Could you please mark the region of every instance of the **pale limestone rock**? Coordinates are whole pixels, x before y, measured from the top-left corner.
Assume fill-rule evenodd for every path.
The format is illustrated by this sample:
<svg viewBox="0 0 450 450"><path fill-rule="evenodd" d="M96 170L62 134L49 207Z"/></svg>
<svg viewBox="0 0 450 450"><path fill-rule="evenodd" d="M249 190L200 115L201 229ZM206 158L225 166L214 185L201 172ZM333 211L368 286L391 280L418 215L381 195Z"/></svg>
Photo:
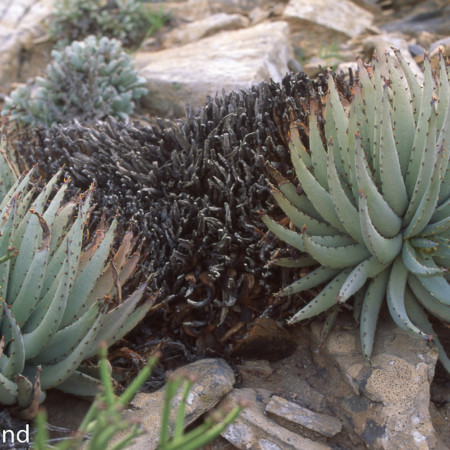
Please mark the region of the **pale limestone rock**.
<svg viewBox="0 0 450 450"><path fill-rule="evenodd" d="M211 9L208 0L189 0L177 1L171 0L173 1L167 1L145 2L143 7L147 10L156 13L163 11L176 19L178 19L189 22L202 19L208 17L211 13Z"/></svg>
<svg viewBox="0 0 450 450"><path fill-rule="evenodd" d="M349 37L354 37L365 32L377 30L372 24L374 18L373 14L366 10L361 8L349 0L290 0L284 11L284 18L291 21L301 21L311 26L318 26L327 28L343 34Z"/></svg>
<svg viewBox="0 0 450 450"><path fill-rule="evenodd" d="M180 368L173 372L172 376L187 374L192 375L197 379L188 397L186 411L186 425L190 424L206 412L213 408L232 388L235 382L234 372L222 358L201 360ZM153 393L138 393L131 404L132 409L126 410L123 415L126 420L137 420L143 424L145 434L137 439L130 449L137 450L151 450L157 447L159 436L162 408L164 400L165 388L161 389ZM171 421L174 419L180 397L173 404ZM114 441L118 443L124 436L124 432L115 437Z"/></svg>
<svg viewBox="0 0 450 450"><path fill-rule="evenodd" d="M317 412L321 412L326 410L327 401L324 395L310 386L308 382L304 380L299 379L296 384L298 390L298 394L295 399L297 403L304 407L312 410Z"/></svg>
<svg viewBox="0 0 450 450"><path fill-rule="evenodd" d="M219 403L219 407L228 410L243 401L248 404L238 417L221 435L236 447L240 449L265 450L263 449L286 450L323 450L332 448L327 445L314 441L292 432L274 422L264 414L265 406L270 402L270 391L263 389L252 389L246 388L242 389L234 389Z"/></svg>
<svg viewBox="0 0 450 450"><path fill-rule="evenodd" d="M293 53L289 40L289 26L284 22L271 22L240 30L224 32L181 47L155 52L141 52L136 56L135 63L140 75L146 79L148 93L143 103L151 114L169 117L183 117L186 102L193 106L203 105L207 95L214 95L218 92L247 88L262 81L272 79L279 82L288 70L287 64Z"/></svg>
<svg viewBox="0 0 450 450"><path fill-rule="evenodd" d="M275 2L271 0L186 0L166 0L161 1L152 1L144 4L145 8L152 11L156 11L163 10L168 12L175 18L187 21L199 20L213 14L219 13L234 14L249 14L254 8L272 8Z"/></svg>
<svg viewBox="0 0 450 450"><path fill-rule="evenodd" d="M342 427L340 420L327 414L323 414L312 411L297 404L280 397L274 395L266 407L265 412L281 425L290 430L304 435L313 438L319 435L330 437L334 436L341 431Z"/></svg>
<svg viewBox="0 0 450 450"><path fill-rule="evenodd" d="M45 67L45 61L41 54L36 57L32 51L36 40L40 40L46 34L44 23L52 14L54 0L10 0L3 2L0 8L0 85L2 90L8 92L13 82L22 81L28 76L34 76L39 67L35 64ZM33 60L33 65L28 64L31 72L27 71L22 64L23 60ZM49 55L50 47L46 47L45 52ZM37 50L42 51L42 47Z"/></svg>
<svg viewBox="0 0 450 450"><path fill-rule="evenodd" d="M249 19L252 25L256 25L256 24L260 23L269 18L271 11L266 9L264 9L257 7L252 10L249 14Z"/></svg>
<svg viewBox="0 0 450 450"><path fill-rule="evenodd" d="M432 449L436 444L436 438L429 411L430 397L430 387L437 358L437 350L428 341L412 337L392 323L382 323L378 325L375 337L375 344L370 366L365 360L362 354L358 328L350 330L339 329L339 324L331 332L321 350L317 351L321 328L321 324L315 322L312 326L312 346L313 354L320 376L317 381L337 417L341 418L349 429L353 429L363 440L369 448L392 450L401 448L416 449Z"/></svg>
<svg viewBox="0 0 450 450"><path fill-rule="evenodd" d="M162 1L154 1L144 3L144 7L148 10L153 12L157 12L161 10L167 12L178 21L185 22L190 22L206 18L212 14L222 13L231 14L249 14L255 9L271 9L278 3L271 0L184 0L178 1L174 0ZM280 3L283 7L286 0Z"/></svg>
<svg viewBox="0 0 450 450"><path fill-rule="evenodd" d="M444 38L437 41L432 44L429 49L430 57L431 58L438 55L439 51L441 51L446 58L450 57L450 36L445 38Z"/></svg>
<svg viewBox="0 0 450 450"><path fill-rule="evenodd" d="M251 12L255 8L268 8L273 6L274 2L273 0L208 0L212 13L221 12L225 12L230 14L237 13L247 13ZM280 3L286 2L286 0L281 0Z"/></svg>
<svg viewBox="0 0 450 450"><path fill-rule="evenodd" d="M238 14L217 13L197 21L177 27L170 31L163 37L162 44L162 48L184 45L218 33L218 32L230 30L235 30L247 27L249 24L249 19L242 15Z"/></svg>

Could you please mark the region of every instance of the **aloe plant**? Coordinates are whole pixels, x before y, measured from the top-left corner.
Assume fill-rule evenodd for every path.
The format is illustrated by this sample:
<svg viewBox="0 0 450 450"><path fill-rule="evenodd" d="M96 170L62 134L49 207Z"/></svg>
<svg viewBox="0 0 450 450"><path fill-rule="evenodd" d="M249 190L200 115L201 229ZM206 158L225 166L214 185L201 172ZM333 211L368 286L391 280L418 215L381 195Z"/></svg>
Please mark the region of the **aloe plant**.
<svg viewBox="0 0 450 450"><path fill-rule="evenodd" d="M100 226L89 247L83 247L84 228L88 220L91 207L92 189L78 199L63 204L63 199L68 183L67 179L51 198L60 174L53 177L39 195L35 196L35 188L30 183L32 171L17 180L0 203L0 295L1 311L0 334L0 403L4 405L16 405L24 417L34 415L38 404L44 399L44 390L54 387L74 394L94 395L99 384L94 368L79 366L83 360L96 354L98 343L105 340L109 345L119 339L141 320L150 307L151 301L138 306L146 288L145 283L122 302L121 285L132 275L139 259L139 252L132 252L135 243L131 233L127 233L112 260L108 262L114 237L116 221L108 228ZM114 308L110 304L114 299L119 299Z"/></svg>
<svg viewBox="0 0 450 450"><path fill-rule="evenodd" d="M133 111L135 105L134 101L147 93L143 77L138 76L131 57L123 51L120 41L103 37L89 36L81 41L75 41L63 49L52 51L52 61L47 67L45 77L37 77L33 82L17 88L7 98L1 115L9 115L10 121L17 121L23 125L29 124L37 126L49 127L57 123L67 123L76 119L81 122L103 119L109 115L126 120Z"/></svg>
<svg viewBox="0 0 450 450"><path fill-rule="evenodd" d="M442 363L450 372L450 362L430 323L427 313L445 322L450 322L449 251L450 225L450 178L448 168L449 153L446 149L450 140L450 97L449 72L443 57L440 61L440 78L435 83L429 60L425 59L424 83L422 87L398 51L394 56L386 55L387 77L383 76L379 62L367 67L358 59L359 75L350 105L344 106L330 75L323 124L312 111L309 123L309 152L302 142L296 129L292 128L291 159L303 192L299 195L296 185L279 176L279 189L273 188L274 197L297 231L286 228L266 215L263 220L269 229L282 240L303 253L297 258L282 258L275 261L282 266L295 267L319 266L277 294L281 296L300 292L327 283L318 295L289 320L290 324L312 317L332 308L333 315L339 306L354 296L354 315L359 320L363 354L370 359L378 315L385 297L392 318L399 327L417 336L435 341Z"/></svg>

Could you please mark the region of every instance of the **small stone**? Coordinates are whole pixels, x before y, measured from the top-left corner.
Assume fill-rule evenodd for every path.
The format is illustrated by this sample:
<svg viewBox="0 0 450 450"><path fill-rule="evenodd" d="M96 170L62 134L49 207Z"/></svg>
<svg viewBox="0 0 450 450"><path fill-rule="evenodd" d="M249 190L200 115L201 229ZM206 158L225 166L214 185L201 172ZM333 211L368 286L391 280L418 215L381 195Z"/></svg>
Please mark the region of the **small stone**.
<svg viewBox="0 0 450 450"><path fill-rule="evenodd" d="M373 23L373 14L366 10L361 8L348 0L341 0L337 2L334 0L290 0L284 11L284 16L287 20L294 21L296 20L305 22L311 25L328 28L343 34L349 37L354 37L368 30L374 30Z"/></svg>
<svg viewBox="0 0 450 450"><path fill-rule="evenodd" d="M421 46L416 44L409 44L408 47L408 49L412 56L415 57L421 55L422 55L425 53L425 49Z"/></svg>
<svg viewBox="0 0 450 450"><path fill-rule="evenodd" d="M430 47L437 39L436 35L427 31L421 31L415 40L417 45L419 45L426 49L429 52Z"/></svg>
<svg viewBox="0 0 450 450"><path fill-rule="evenodd" d="M270 10L257 7L258 8L255 8L250 12L248 18L249 16L250 23L253 25L260 23L269 18L271 12Z"/></svg>
<svg viewBox="0 0 450 450"><path fill-rule="evenodd" d="M234 373L230 366L223 359L217 358L210 358L197 361L186 366L180 368L171 373L171 377L176 378L180 376L193 376L196 380L189 394L186 409L186 424L190 424L203 414L215 406L219 400L231 390L235 382L235 378ZM137 401L135 398L132 405L137 406Z"/></svg>
<svg viewBox="0 0 450 450"><path fill-rule="evenodd" d="M238 14L232 14L218 13L203 19L195 21L191 23L177 27L172 30L165 35L162 41L162 48L168 48L183 45L190 43L226 30L235 30L247 27L250 21L245 16Z"/></svg>
<svg viewBox="0 0 450 450"><path fill-rule="evenodd" d="M322 443L316 442L292 432L274 422L267 417L264 412L266 405L270 400L270 392L264 389L233 389L220 403L218 407L228 411L240 402L245 401L247 405L238 417L221 435L238 449L283 450L321 450L330 449L330 447Z"/></svg>
<svg viewBox="0 0 450 450"><path fill-rule="evenodd" d="M291 72L298 73L302 72L303 70L303 68L301 64L298 60L294 59L290 59L288 63L288 66Z"/></svg>
<svg viewBox="0 0 450 450"><path fill-rule="evenodd" d="M416 63L420 65L421 64L423 63L425 58L425 54L420 54L413 57L413 58Z"/></svg>
<svg viewBox="0 0 450 450"><path fill-rule="evenodd" d="M441 39L432 43L429 50L430 56L433 55L436 50L440 47L442 51L442 49L448 53L444 53L445 56L450 56L450 37L446 37L446 38Z"/></svg>
<svg viewBox="0 0 450 450"><path fill-rule="evenodd" d="M206 412L213 408L232 388L235 381L234 373L230 366L222 359L210 359L201 360L180 368L173 372L171 376L193 375L196 379L187 399L185 424L189 425ZM134 450L151 450L157 448L161 419L161 414L164 402L165 387L153 393L138 393L131 403L132 409L124 411L124 419L142 423L146 433L140 436L130 448ZM180 388L180 393L173 404L172 412L172 421L177 410L176 406L179 402L182 388ZM122 433L115 437L116 443L127 433Z"/></svg>
<svg viewBox="0 0 450 450"><path fill-rule="evenodd" d="M318 435L322 435L328 437L334 436L342 430L342 423L336 418L329 415L314 412L299 405L277 396L273 396L266 407L265 411L281 425L293 431L304 435L310 438L318 437Z"/></svg>

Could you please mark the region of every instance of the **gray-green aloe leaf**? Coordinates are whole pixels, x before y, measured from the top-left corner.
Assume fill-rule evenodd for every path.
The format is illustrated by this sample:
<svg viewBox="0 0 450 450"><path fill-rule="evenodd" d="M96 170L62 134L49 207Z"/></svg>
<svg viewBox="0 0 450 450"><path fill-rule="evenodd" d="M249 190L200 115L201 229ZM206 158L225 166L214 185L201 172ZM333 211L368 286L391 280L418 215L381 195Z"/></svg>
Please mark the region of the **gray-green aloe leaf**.
<svg viewBox="0 0 450 450"><path fill-rule="evenodd" d="M441 57L439 68L434 75L429 59L425 58L424 84L420 84L399 51L384 55L386 65L376 61L368 68L358 58L358 75L349 107L344 108L331 74L322 122L317 120L316 105L312 105L309 127L309 149L293 126L291 130L292 143L290 147L292 164L306 199L299 200L295 184L276 174L280 189L273 188L274 197L290 220L290 229L266 216L262 219L272 233L300 252L300 256L274 260L287 267L320 266L278 293L277 296L295 294L327 282L322 291L287 322L292 323L317 315L329 309L336 313L336 305L355 295L354 308L355 319L360 322L363 353L368 360L372 351L378 315L385 299L392 317L398 326L418 337L427 339L434 338L444 365L449 369L448 359L427 318L428 313L447 323L450 323L450 183L448 146L450 142L450 89L448 63ZM311 211L317 212L318 216L312 217Z"/></svg>
<svg viewBox="0 0 450 450"><path fill-rule="evenodd" d="M83 360L95 354L100 340L111 344L125 335L144 317L152 304L152 299L144 300L147 285L144 284L122 300L121 287L133 274L139 259L139 252L133 250L136 242L131 233L127 233L113 256L111 251L115 236L116 220L108 228L102 223L92 242L86 248L84 231L91 210L92 190L76 199L63 204L67 183L56 189L61 172L54 176L37 196L31 182L32 172L17 179L10 163L0 151L0 172L10 188L0 200L0 278L1 282L0 399L0 404L15 405L26 414L31 414L45 396L40 389L57 388L94 394L100 381L78 370ZM119 303L114 309L108 306L108 302Z"/></svg>

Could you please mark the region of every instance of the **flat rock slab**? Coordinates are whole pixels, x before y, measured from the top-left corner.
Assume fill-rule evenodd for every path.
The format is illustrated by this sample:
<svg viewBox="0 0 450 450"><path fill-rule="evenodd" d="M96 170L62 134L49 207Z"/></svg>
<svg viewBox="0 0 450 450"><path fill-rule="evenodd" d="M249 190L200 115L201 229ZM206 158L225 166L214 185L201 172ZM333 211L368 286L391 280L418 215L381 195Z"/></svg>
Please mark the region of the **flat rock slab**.
<svg viewBox="0 0 450 450"><path fill-rule="evenodd" d="M176 19L181 19L182 22L187 22L196 21L217 13L236 14L249 14L256 9L270 9L274 4L273 0L182 0L161 0L157 1L144 2L144 6L148 11L157 12L161 10L166 11Z"/></svg>
<svg viewBox="0 0 450 450"><path fill-rule="evenodd" d="M265 411L279 423L290 430L312 438L322 435L328 437L334 436L341 431L342 427L340 420L332 416L325 414L317 413L285 399L277 396L273 396L267 405Z"/></svg>
<svg viewBox="0 0 450 450"><path fill-rule="evenodd" d="M208 95L247 88L262 81L272 79L279 82L288 70L288 62L293 56L293 51L289 41L289 25L284 22L271 22L240 30L223 32L180 47L156 52L141 52L136 56L135 63L140 75L146 79L147 95L143 101L147 110L154 115L169 117L184 117L186 102L193 107L203 105Z"/></svg>
<svg viewBox="0 0 450 450"><path fill-rule="evenodd" d="M174 371L171 376L175 377L188 375L197 378L187 398L185 425L190 424L217 404L232 388L235 382L234 372L228 364L222 359L217 358L197 361ZM129 448L135 450L151 450L156 448L158 444L162 411L164 402L165 387L153 393L138 393L131 404L132 408L123 412L126 420L136 420L142 423L145 431L144 435L136 439L133 445ZM171 420L174 421L181 394L182 387L173 403ZM114 439L119 442L124 436L123 432Z"/></svg>
<svg viewBox="0 0 450 450"><path fill-rule="evenodd" d="M253 389L245 388L241 389L233 389L219 405L219 407L228 410L241 402L248 404L238 417L222 434L223 437L239 449L266 450L319 450L332 449L328 445L316 442L293 432L279 425L265 415L265 406L270 402L270 392L263 389Z"/></svg>
<svg viewBox="0 0 450 450"><path fill-rule="evenodd" d="M311 25L316 25L331 29L350 37L354 37L358 35L374 29L373 24L373 14L348 0L290 0L284 11L284 18L288 20L300 20L308 23Z"/></svg>
<svg viewBox="0 0 450 450"><path fill-rule="evenodd" d="M223 31L235 30L244 28L249 25L249 19L240 14L235 14L217 13L203 19L199 20L177 27L170 31L163 37L162 44L162 48L168 48L180 45L185 45L189 43L197 41L201 39Z"/></svg>
<svg viewBox="0 0 450 450"><path fill-rule="evenodd" d="M12 83L19 80L22 70L22 61L24 58L24 52L29 51L35 46L35 40L45 35L44 22L52 13L54 0L3 0L0 4L0 90L8 91ZM42 61L42 54L39 58L33 61L33 65L45 65ZM27 55L25 59L29 59L33 56Z"/></svg>

